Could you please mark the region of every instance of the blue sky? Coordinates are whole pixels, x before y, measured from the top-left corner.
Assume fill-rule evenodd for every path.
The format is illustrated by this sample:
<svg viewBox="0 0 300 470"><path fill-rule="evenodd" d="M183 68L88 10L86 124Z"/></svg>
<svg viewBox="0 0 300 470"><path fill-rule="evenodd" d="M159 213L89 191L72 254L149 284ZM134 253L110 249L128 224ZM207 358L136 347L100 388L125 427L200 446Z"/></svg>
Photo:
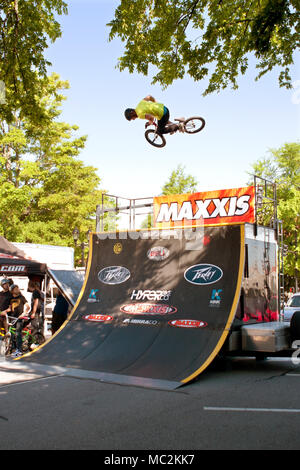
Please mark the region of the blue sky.
<svg viewBox="0 0 300 470"><path fill-rule="evenodd" d="M191 174L198 180L198 191L244 186L250 177L246 173L251 171L251 164L267 155L268 149L281 147L284 143L300 140L300 54L292 70L292 76L295 87L294 91L279 88L277 79L278 69L255 83L256 72L252 62L246 75L239 79L239 89L234 91L229 89L203 98L205 83L195 82L188 78L176 82L165 90L151 84L151 78L116 70L117 59L122 55L122 44L117 40L108 43L109 28L105 25L113 18L117 0L70 0L69 5L69 16L59 17L64 35L46 50L46 56L52 63L51 71L59 73L62 79L69 80L71 87L66 93L68 99L63 106L62 119L71 124L77 124L80 128L80 134L88 135L87 145L80 157L85 164L95 166L101 179L101 189L105 188L109 193L130 198L155 196L160 194L162 187L178 164L184 164L186 173ZM199 115L205 117L206 125L204 131L197 135L177 134L167 137L167 146L162 149L151 147L144 138L144 121L126 122L123 113L125 108L134 107L148 93L170 108L171 117Z"/></svg>

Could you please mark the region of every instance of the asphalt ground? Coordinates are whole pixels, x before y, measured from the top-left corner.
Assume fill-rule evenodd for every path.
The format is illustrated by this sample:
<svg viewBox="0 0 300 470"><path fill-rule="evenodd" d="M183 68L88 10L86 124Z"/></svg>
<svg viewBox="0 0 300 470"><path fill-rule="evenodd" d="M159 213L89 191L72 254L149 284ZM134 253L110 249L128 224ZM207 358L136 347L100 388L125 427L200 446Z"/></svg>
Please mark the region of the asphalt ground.
<svg viewBox="0 0 300 470"><path fill-rule="evenodd" d="M24 365L19 361L0 361L0 450L44 449L101 450L104 459L108 450L127 451L191 451L226 449L232 450L243 449L283 450L300 448L299 430L300 426L300 366L289 359L270 359L260 362L247 358L235 358L228 361L226 370L219 368L215 363L201 375L198 381L173 391L164 391L106 383L90 378L66 376L64 368L46 368L42 366Z"/></svg>

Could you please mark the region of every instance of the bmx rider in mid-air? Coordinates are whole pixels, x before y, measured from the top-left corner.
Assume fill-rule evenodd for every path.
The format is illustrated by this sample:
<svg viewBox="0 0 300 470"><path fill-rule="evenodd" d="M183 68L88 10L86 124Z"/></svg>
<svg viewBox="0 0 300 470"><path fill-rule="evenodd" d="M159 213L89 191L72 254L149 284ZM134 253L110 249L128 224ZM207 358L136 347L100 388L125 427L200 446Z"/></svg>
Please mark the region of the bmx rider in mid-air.
<svg viewBox="0 0 300 470"><path fill-rule="evenodd" d="M124 113L125 116L128 121L135 120L136 118L145 119L148 121L145 125L145 128L153 124L156 118L158 122L157 125L157 129L158 133L163 134L174 133L179 129L179 125L169 122L170 114L168 108L164 104L156 102L155 98L149 95L142 100L138 103L135 109L131 108L127 108Z"/></svg>

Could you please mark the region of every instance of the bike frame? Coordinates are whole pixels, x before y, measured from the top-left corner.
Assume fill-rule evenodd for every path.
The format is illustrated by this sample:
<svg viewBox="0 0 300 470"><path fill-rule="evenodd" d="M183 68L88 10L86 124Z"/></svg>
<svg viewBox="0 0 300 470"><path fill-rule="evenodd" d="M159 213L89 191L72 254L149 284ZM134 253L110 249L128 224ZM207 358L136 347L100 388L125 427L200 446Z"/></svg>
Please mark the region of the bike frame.
<svg viewBox="0 0 300 470"><path fill-rule="evenodd" d="M11 337L10 341L15 341L16 335L16 328L13 326L17 323L18 319L13 318L15 317L10 317L6 316L7 318L9 328L8 329L9 334L10 333ZM28 328L28 326L25 326L22 330L22 343L26 340L30 341L33 343L35 342L35 338L32 334L32 329ZM2 327L0 330L0 336L4 338L5 336L5 331Z"/></svg>

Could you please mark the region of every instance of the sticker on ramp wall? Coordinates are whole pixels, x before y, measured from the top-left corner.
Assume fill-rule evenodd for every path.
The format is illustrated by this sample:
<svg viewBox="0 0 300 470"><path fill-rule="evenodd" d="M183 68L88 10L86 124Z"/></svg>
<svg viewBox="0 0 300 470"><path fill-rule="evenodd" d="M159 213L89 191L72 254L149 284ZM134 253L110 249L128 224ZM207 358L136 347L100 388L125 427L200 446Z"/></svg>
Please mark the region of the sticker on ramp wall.
<svg viewBox="0 0 300 470"><path fill-rule="evenodd" d="M207 326L207 323L203 321L194 320L182 319L180 320L173 320L168 322L169 325L174 327L189 328L202 328Z"/></svg>
<svg viewBox="0 0 300 470"><path fill-rule="evenodd" d="M210 264L199 264L189 267L184 273L184 278L190 283L197 285L207 285L212 284L218 281L223 277L223 273L222 269L217 266Z"/></svg>
<svg viewBox="0 0 300 470"><path fill-rule="evenodd" d="M160 261L164 260L168 257L170 252L169 251L167 248L160 246L155 246L148 250L147 255L148 259L152 260L153 261Z"/></svg>
<svg viewBox="0 0 300 470"><path fill-rule="evenodd" d="M131 274L129 270L127 268L120 266L112 266L104 268L98 272L98 278L102 283L110 285L115 285L120 284L125 282L129 279Z"/></svg>
<svg viewBox="0 0 300 470"><path fill-rule="evenodd" d="M132 315L167 315L172 314L177 312L177 308L169 305L163 304L141 303L137 303L135 304L130 304L124 305L119 309L124 313Z"/></svg>
<svg viewBox="0 0 300 470"><path fill-rule="evenodd" d="M111 315L95 314L88 314L90 315L85 315L83 318L84 320L94 322L110 322L114 319L113 318Z"/></svg>
<svg viewBox="0 0 300 470"><path fill-rule="evenodd" d="M159 326L160 324L161 323L157 320L147 319L127 318L123 321L123 324L130 325L138 325L155 326Z"/></svg>
<svg viewBox="0 0 300 470"><path fill-rule="evenodd" d="M120 243L116 243L113 248L113 252L118 255L119 254L122 252L123 248L122 244Z"/></svg>

